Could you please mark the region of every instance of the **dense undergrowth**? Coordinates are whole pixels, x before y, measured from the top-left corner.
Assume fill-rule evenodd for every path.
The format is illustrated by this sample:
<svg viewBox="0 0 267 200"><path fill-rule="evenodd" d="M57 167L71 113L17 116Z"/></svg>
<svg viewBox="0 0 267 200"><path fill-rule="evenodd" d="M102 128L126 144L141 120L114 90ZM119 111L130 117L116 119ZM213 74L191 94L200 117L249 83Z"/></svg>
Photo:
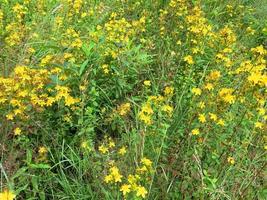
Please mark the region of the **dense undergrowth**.
<svg viewBox="0 0 267 200"><path fill-rule="evenodd" d="M0 200L27 199L198 199L267 199L266 176L267 124L266 100L267 73L266 68L267 4L259 0L252 1L248 0L221 1L217 0L155 0L103 0L0 0L0 168L1 174L0 189Z"/></svg>

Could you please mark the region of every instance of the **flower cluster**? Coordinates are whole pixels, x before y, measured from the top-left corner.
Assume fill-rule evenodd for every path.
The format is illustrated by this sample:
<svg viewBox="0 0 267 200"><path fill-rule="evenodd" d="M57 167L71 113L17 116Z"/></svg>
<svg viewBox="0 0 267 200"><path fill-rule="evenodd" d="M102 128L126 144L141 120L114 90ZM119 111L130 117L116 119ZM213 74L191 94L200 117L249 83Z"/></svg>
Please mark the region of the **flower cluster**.
<svg viewBox="0 0 267 200"><path fill-rule="evenodd" d="M104 181L107 183L119 183L121 184L120 189L125 199L126 198L133 196L145 198L148 192L146 188L145 187L141 185L143 181L147 181L148 179L149 174L153 173L152 167L152 163L149 159L144 157L143 159L142 157L141 162L140 161L141 166L136 168L136 173L134 174L129 174L126 180L124 181L123 177L120 172L117 166L111 166L109 170L109 175L105 176Z"/></svg>
<svg viewBox="0 0 267 200"><path fill-rule="evenodd" d="M98 40L99 40L104 37L105 41L102 46L104 49L104 56L110 56L114 59L115 59L120 55L127 51L132 40L134 40L136 35L145 31L145 17L141 17L139 20L135 20L129 21L127 19L123 18L119 18L119 14L115 13L111 13L110 17L108 22L107 22L102 26L98 25L97 28L96 32L91 32L90 35Z"/></svg>
<svg viewBox="0 0 267 200"><path fill-rule="evenodd" d="M174 93L174 88L172 87L167 86L164 90L164 96L160 95L156 96L149 96L147 101L142 105L141 110L138 114L139 118L144 124L149 125L153 124L153 115L154 115L156 110L158 111L156 112L161 112L165 113L169 116L171 116L173 112L173 108L171 104L170 105L170 100Z"/></svg>

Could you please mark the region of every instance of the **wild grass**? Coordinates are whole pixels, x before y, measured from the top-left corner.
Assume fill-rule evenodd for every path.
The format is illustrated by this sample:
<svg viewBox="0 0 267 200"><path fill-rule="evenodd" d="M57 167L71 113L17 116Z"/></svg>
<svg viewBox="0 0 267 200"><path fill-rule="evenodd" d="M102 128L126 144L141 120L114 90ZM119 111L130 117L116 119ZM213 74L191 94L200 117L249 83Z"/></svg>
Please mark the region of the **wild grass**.
<svg viewBox="0 0 267 200"><path fill-rule="evenodd" d="M266 63L267 9L265 1L173 0L105 0L101 1L95 0L0 0L0 175L0 200L67 199L208 199L266 199L266 160L267 140L266 89L267 84Z"/></svg>

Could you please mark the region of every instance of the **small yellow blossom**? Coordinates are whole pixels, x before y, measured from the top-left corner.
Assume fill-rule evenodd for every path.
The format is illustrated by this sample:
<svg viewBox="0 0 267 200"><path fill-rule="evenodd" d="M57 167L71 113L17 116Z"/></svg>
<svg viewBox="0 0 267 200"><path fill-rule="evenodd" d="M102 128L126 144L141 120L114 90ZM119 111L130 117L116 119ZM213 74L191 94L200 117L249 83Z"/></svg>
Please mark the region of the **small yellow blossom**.
<svg viewBox="0 0 267 200"><path fill-rule="evenodd" d="M126 152L126 147L124 146L120 148L118 152L119 154L123 156L124 155L125 155L127 151Z"/></svg>
<svg viewBox="0 0 267 200"><path fill-rule="evenodd" d="M191 90L194 95L201 95L202 92L200 88L194 88Z"/></svg>
<svg viewBox="0 0 267 200"><path fill-rule="evenodd" d="M43 58L42 59L40 65L41 66L43 67L48 64L52 61L53 57L52 55L47 55Z"/></svg>
<svg viewBox="0 0 267 200"><path fill-rule="evenodd" d="M199 114L198 119L201 123L205 123L206 122L206 118L204 114Z"/></svg>
<svg viewBox="0 0 267 200"><path fill-rule="evenodd" d="M174 92L174 88L169 86L168 86L166 87L165 87L164 91L164 95L167 96L172 96Z"/></svg>
<svg viewBox="0 0 267 200"><path fill-rule="evenodd" d="M138 175L133 175L132 174L128 175L128 179L127 177L128 182L132 185L135 185L136 183L140 178L140 176Z"/></svg>
<svg viewBox="0 0 267 200"><path fill-rule="evenodd" d="M106 154L108 152L108 148L103 145L100 145L102 146L98 146L100 147L98 148L101 153Z"/></svg>
<svg viewBox="0 0 267 200"><path fill-rule="evenodd" d="M41 154L46 154L48 151L46 147L42 146L40 148L39 146L38 153Z"/></svg>
<svg viewBox="0 0 267 200"><path fill-rule="evenodd" d="M89 145L88 141L83 141L81 144L81 148L85 149L86 150L92 150L90 145Z"/></svg>
<svg viewBox="0 0 267 200"><path fill-rule="evenodd" d="M233 94L234 90L230 88L223 88L219 91L219 95L222 99L224 101L227 103L233 104L234 103L236 98Z"/></svg>
<svg viewBox="0 0 267 200"><path fill-rule="evenodd" d="M200 133L199 129L194 129L191 131L192 135L198 135Z"/></svg>
<svg viewBox="0 0 267 200"><path fill-rule="evenodd" d="M119 109L117 109L120 116L124 116L128 113L130 112L131 108L131 104L129 103L123 103L125 104L121 104L118 108Z"/></svg>
<svg viewBox="0 0 267 200"><path fill-rule="evenodd" d="M104 181L107 183L111 182L118 183L116 182L120 182L123 180L121 180L123 176L120 174L119 169L115 166L111 167L109 170L110 174L106 176L105 175Z"/></svg>
<svg viewBox="0 0 267 200"><path fill-rule="evenodd" d="M4 191L0 193L0 200L11 200L15 199L16 195L11 191L8 190L4 190Z"/></svg>
<svg viewBox="0 0 267 200"><path fill-rule="evenodd" d="M194 61L192 56L190 55L184 57L184 61L191 65L192 64L194 64Z"/></svg>
<svg viewBox="0 0 267 200"><path fill-rule="evenodd" d="M86 90L86 86L82 85L79 86L80 91L82 91L82 92Z"/></svg>
<svg viewBox="0 0 267 200"><path fill-rule="evenodd" d="M115 147L115 142L111 140L108 145L110 149L111 148Z"/></svg>
<svg viewBox="0 0 267 200"><path fill-rule="evenodd" d="M112 175L107 175L106 177L105 175L104 181L107 183L111 182L113 178Z"/></svg>
<svg viewBox="0 0 267 200"><path fill-rule="evenodd" d="M259 108L257 109L259 114L260 115L264 115L266 112L267 111L263 108Z"/></svg>
<svg viewBox="0 0 267 200"><path fill-rule="evenodd" d="M145 123L147 125L151 125L152 124L152 120L150 115L146 115L144 112L140 112L138 116L139 116L139 119Z"/></svg>
<svg viewBox="0 0 267 200"><path fill-rule="evenodd" d="M217 115L213 113L209 113L210 119L214 121L217 121Z"/></svg>
<svg viewBox="0 0 267 200"><path fill-rule="evenodd" d="M262 129L263 127L263 123L260 122L256 122L255 124L255 128L257 128Z"/></svg>
<svg viewBox="0 0 267 200"><path fill-rule="evenodd" d="M14 129L14 134L17 135L21 135L22 131L19 127L18 127Z"/></svg>
<svg viewBox="0 0 267 200"><path fill-rule="evenodd" d="M266 48L265 50L263 46L264 45L261 45L255 48L252 48L251 51L257 53L261 55L265 55L267 52Z"/></svg>
<svg viewBox="0 0 267 200"><path fill-rule="evenodd" d="M223 119L219 119L217 123L217 124L221 126L225 126L225 123Z"/></svg>
<svg viewBox="0 0 267 200"><path fill-rule="evenodd" d="M113 166L110 170L112 176L113 176L115 184L117 182L121 182L122 180L121 181L122 176L119 172L119 169L118 168L114 166L114 168Z"/></svg>
<svg viewBox="0 0 267 200"><path fill-rule="evenodd" d="M202 100L200 103L199 101L198 107L202 109L205 108L205 104Z"/></svg>
<svg viewBox="0 0 267 200"><path fill-rule="evenodd" d="M6 115L6 118L9 120L13 120L14 118L14 114L10 113Z"/></svg>
<svg viewBox="0 0 267 200"><path fill-rule="evenodd" d="M148 168L146 166L142 166L140 169L139 167L135 170L141 173L148 171Z"/></svg>
<svg viewBox="0 0 267 200"><path fill-rule="evenodd" d="M181 40L179 40L175 43L178 45L181 45L182 44Z"/></svg>
<svg viewBox="0 0 267 200"><path fill-rule="evenodd" d="M221 75L220 71L216 70L213 71L212 70L208 76L208 79L211 80L215 81L219 79L221 76Z"/></svg>
<svg viewBox="0 0 267 200"><path fill-rule="evenodd" d="M163 111L169 113L167 114L171 115L173 111L173 107L169 105L163 105L162 108Z"/></svg>
<svg viewBox="0 0 267 200"><path fill-rule="evenodd" d="M210 91L214 89L213 84L209 83L208 82L205 86L205 90L206 89Z"/></svg>
<svg viewBox="0 0 267 200"><path fill-rule="evenodd" d="M235 163L235 161L233 157L229 157L228 156L227 161L229 164L234 165Z"/></svg>
<svg viewBox="0 0 267 200"><path fill-rule="evenodd" d="M148 159L145 157L141 159L141 163L149 167L152 165L152 161Z"/></svg>
<svg viewBox="0 0 267 200"><path fill-rule="evenodd" d="M127 184L123 184L120 189L120 191L123 193L124 197L127 193L131 193L130 192L131 185Z"/></svg>
<svg viewBox="0 0 267 200"><path fill-rule="evenodd" d="M144 85L148 87L151 86L151 81L147 80L145 80L144 83Z"/></svg>
<svg viewBox="0 0 267 200"><path fill-rule="evenodd" d="M146 114L150 115L154 113L152 108L150 104L148 103L146 103L146 104L142 106L142 112L144 112Z"/></svg>
<svg viewBox="0 0 267 200"><path fill-rule="evenodd" d="M107 64L103 64L102 67L102 71L103 69L104 74L109 74L109 66Z"/></svg>
<svg viewBox="0 0 267 200"><path fill-rule="evenodd" d="M142 186L137 186L136 191L136 195L137 197L142 196L140 197L145 198L147 193L148 193L146 189Z"/></svg>

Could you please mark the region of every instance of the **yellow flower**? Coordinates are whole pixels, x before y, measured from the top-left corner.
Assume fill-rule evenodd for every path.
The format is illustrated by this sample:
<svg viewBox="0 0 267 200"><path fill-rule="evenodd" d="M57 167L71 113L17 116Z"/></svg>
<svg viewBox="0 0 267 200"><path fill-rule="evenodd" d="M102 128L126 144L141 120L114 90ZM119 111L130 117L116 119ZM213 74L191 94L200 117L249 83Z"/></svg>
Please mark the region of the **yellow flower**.
<svg viewBox="0 0 267 200"><path fill-rule="evenodd" d="M137 197L142 196L140 197L145 198L147 193L148 193L146 189L142 186L137 186L136 191L137 192L136 195Z"/></svg>
<svg viewBox="0 0 267 200"><path fill-rule="evenodd" d="M184 57L184 61L188 63L189 64L194 64L194 61L192 56L190 55Z"/></svg>
<svg viewBox="0 0 267 200"><path fill-rule="evenodd" d="M258 54L262 55L266 54L267 50L264 49L263 45L261 45L255 48L252 48L251 51L254 52L258 53Z"/></svg>
<svg viewBox="0 0 267 200"><path fill-rule="evenodd" d="M171 115L173 111L173 107L169 105L163 105L162 109L163 111L169 113L167 114Z"/></svg>
<svg viewBox="0 0 267 200"><path fill-rule="evenodd" d="M182 44L181 40L179 40L175 43L178 45L181 45Z"/></svg>
<svg viewBox="0 0 267 200"><path fill-rule="evenodd" d="M263 123L260 122L256 122L255 124L255 128L257 128L262 129L263 127Z"/></svg>
<svg viewBox="0 0 267 200"><path fill-rule="evenodd" d="M40 147L39 148L38 153L41 154L46 154L48 150L47 149L46 147L42 146Z"/></svg>
<svg viewBox="0 0 267 200"><path fill-rule="evenodd" d="M125 104L121 104L117 109L120 116L124 116L129 112L131 108L131 104L129 103L123 103Z"/></svg>
<svg viewBox="0 0 267 200"><path fill-rule="evenodd" d="M111 174L115 183L123 181L121 180L122 176L119 172L119 169L115 166L111 168L110 171L110 176Z"/></svg>
<svg viewBox="0 0 267 200"><path fill-rule="evenodd" d="M126 147L124 145L123 147L119 149L118 153L123 156L124 155L126 154Z"/></svg>
<svg viewBox="0 0 267 200"><path fill-rule="evenodd" d="M209 83L208 82L205 86L205 90L206 89L210 91L214 89L213 84Z"/></svg>
<svg viewBox="0 0 267 200"><path fill-rule="evenodd" d="M123 184L120 189L120 190L123 194L124 196L128 193L130 192L131 185L127 184Z"/></svg>
<svg viewBox="0 0 267 200"><path fill-rule="evenodd" d="M201 101L200 103L199 101L198 107L202 109L205 108L205 103Z"/></svg>
<svg viewBox="0 0 267 200"><path fill-rule="evenodd" d="M208 79L216 81L214 80L216 80L220 78L221 76L221 75L220 71L214 70L213 72L212 70L208 76Z"/></svg>
<svg viewBox="0 0 267 200"><path fill-rule="evenodd" d="M14 118L14 114L10 113L6 115L6 118L9 120L13 120Z"/></svg>
<svg viewBox="0 0 267 200"><path fill-rule="evenodd" d="M82 85L80 85L79 88L81 91L85 91L86 90L86 86Z"/></svg>
<svg viewBox="0 0 267 200"><path fill-rule="evenodd" d="M52 55L47 55L43 58L42 59L40 65L41 66L43 67L52 61L53 57Z"/></svg>
<svg viewBox="0 0 267 200"><path fill-rule="evenodd" d="M166 86L168 87L165 87L164 91L164 95L167 96L172 96L174 92L174 88L172 87Z"/></svg>
<svg viewBox="0 0 267 200"><path fill-rule="evenodd" d="M263 108L259 108L257 109L259 114L260 115L264 115L266 112L267 111Z"/></svg>
<svg viewBox="0 0 267 200"><path fill-rule="evenodd" d="M147 80L145 80L144 83L144 85L148 87L151 86L151 81Z"/></svg>
<svg viewBox="0 0 267 200"><path fill-rule="evenodd" d="M102 146L98 146L100 147L98 148L100 152L104 154L108 152L108 148L103 145L100 145Z"/></svg>
<svg viewBox="0 0 267 200"><path fill-rule="evenodd" d="M83 141L81 144L81 148L89 150L91 150L91 149L87 141Z"/></svg>
<svg viewBox="0 0 267 200"><path fill-rule="evenodd" d="M136 174L134 175L132 175L130 174L127 179L129 184L131 185L131 189L134 191L136 191L137 187L138 187L137 182L142 178L140 176Z"/></svg>
<svg viewBox="0 0 267 200"><path fill-rule="evenodd" d="M220 120L216 123L221 126L225 126L225 123L223 119L218 119Z"/></svg>
<svg viewBox="0 0 267 200"><path fill-rule="evenodd" d="M0 200L11 200L15 199L15 195L16 196L12 191L4 190L4 191L0 193Z"/></svg>
<svg viewBox="0 0 267 200"><path fill-rule="evenodd" d="M232 165L236 164L235 163L235 161L233 157L228 157L227 160L227 162L231 164Z"/></svg>
<svg viewBox="0 0 267 200"><path fill-rule="evenodd" d="M202 123L205 123L206 121L205 115L203 114L199 114L198 120Z"/></svg>
<svg viewBox="0 0 267 200"><path fill-rule="evenodd" d="M107 175L106 177L105 175L104 181L107 183L111 182L113 178L112 175Z"/></svg>
<svg viewBox="0 0 267 200"><path fill-rule="evenodd" d="M200 133L199 129L194 129L191 131L192 135L198 135Z"/></svg>
<svg viewBox="0 0 267 200"><path fill-rule="evenodd" d="M202 92L200 88L194 88L191 90L194 95L201 95Z"/></svg>
<svg viewBox="0 0 267 200"><path fill-rule="evenodd" d="M235 91L231 88L223 88L219 91L219 95L222 99L224 101L227 103L230 103L231 104L235 102L235 97L232 93Z"/></svg>
<svg viewBox="0 0 267 200"><path fill-rule="evenodd" d="M103 72L104 70L104 74L108 74L109 72L109 66L107 64L103 64L102 67Z"/></svg>
<svg viewBox="0 0 267 200"><path fill-rule="evenodd" d="M69 95L65 95L65 104L66 106L70 106L74 104L79 102L80 100L76 98L73 98L73 97Z"/></svg>
<svg viewBox="0 0 267 200"><path fill-rule="evenodd" d="M213 113L209 113L210 119L214 121L217 121L217 115Z"/></svg>
<svg viewBox="0 0 267 200"><path fill-rule="evenodd" d="M147 115L143 113L145 112L141 112L140 114L139 112L139 117L141 121L142 121L147 125L151 125L152 124L152 120L150 115Z"/></svg>
<svg viewBox="0 0 267 200"><path fill-rule="evenodd" d="M110 149L111 148L116 146L115 145L114 141L111 140L108 145Z"/></svg>
<svg viewBox="0 0 267 200"><path fill-rule="evenodd" d="M142 166L140 169L139 167L135 170L141 173L148 171L148 168L146 166Z"/></svg>
<svg viewBox="0 0 267 200"><path fill-rule="evenodd" d="M18 126L16 129L15 127L14 134L17 135L21 135L21 131L22 132L20 128Z"/></svg>
<svg viewBox="0 0 267 200"><path fill-rule="evenodd" d="M81 18L85 18L87 16L87 12L86 14L85 12L81 14Z"/></svg>
<svg viewBox="0 0 267 200"><path fill-rule="evenodd" d="M142 112L143 112L149 115L152 114L153 114L153 109L152 109L150 104L148 103L147 103L143 106L142 107Z"/></svg>
<svg viewBox="0 0 267 200"><path fill-rule="evenodd" d="M149 167L152 165L152 161L148 159L145 157L141 159L141 163Z"/></svg>
<svg viewBox="0 0 267 200"><path fill-rule="evenodd" d="M71 47L75 48L79 48L82 47L82 40L79 38L78 38L74 39L75 40L71 43Z"/></svg>

